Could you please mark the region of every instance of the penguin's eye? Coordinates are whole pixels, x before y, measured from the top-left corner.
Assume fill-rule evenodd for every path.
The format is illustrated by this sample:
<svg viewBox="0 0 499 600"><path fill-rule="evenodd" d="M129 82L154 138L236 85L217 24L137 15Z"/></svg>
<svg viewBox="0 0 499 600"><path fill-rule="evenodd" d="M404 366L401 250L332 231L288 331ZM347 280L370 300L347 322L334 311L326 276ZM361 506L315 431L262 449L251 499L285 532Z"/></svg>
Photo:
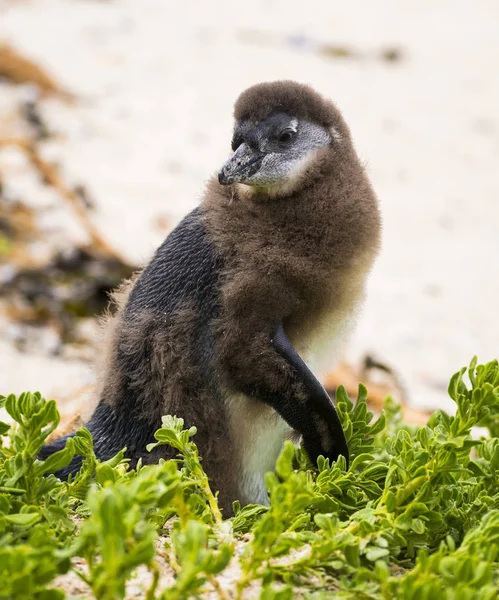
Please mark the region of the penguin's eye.
<svg viewBox="0 0 499 600"><path fill-rule="evenodd" d="M286 143L284 144L291 142L295 135L295 134L296 133L291 130L286 130L282 132L281 132L278 137L278 141L281 143Z"/></svg>

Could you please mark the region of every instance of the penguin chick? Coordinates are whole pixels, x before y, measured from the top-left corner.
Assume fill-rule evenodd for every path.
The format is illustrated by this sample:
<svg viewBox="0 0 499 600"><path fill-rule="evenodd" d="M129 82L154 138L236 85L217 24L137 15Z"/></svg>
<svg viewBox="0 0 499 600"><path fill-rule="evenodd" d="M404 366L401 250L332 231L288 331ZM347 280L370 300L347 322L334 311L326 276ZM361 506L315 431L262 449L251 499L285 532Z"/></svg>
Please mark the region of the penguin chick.
<svg viewBox="0 0 499 600"><path fill-rule="evenodd" d="M243 503L269 503L263 475L272 469L285 440L302 438L305 450L314 462L320 454L335 461L341 453L348 460L347 444L333 404L311 369L320 369L320 358L325 356L328 368L344 344L362 300L365 281L379 247L380 223L376 197L355 152L348 129L337 107L307 86L290 81L257 84L243 92L235 104L235 125L232 143L233 154L207 186L203 201L168 236L145 269L121 292L117 314L112 318L98 405L87 426L93 434L97 457L106 460L126 445L133 465L140 457L146 463L175 457L176 451L162 446L147 454L146 448L165 413L176 415L197 428L196 442L206 471L227 517L231 512L231 503L238 498ZM41 450L44 457L65 445L64 437ZM59 474L64 477L80 468L77 459Z"/></svg>

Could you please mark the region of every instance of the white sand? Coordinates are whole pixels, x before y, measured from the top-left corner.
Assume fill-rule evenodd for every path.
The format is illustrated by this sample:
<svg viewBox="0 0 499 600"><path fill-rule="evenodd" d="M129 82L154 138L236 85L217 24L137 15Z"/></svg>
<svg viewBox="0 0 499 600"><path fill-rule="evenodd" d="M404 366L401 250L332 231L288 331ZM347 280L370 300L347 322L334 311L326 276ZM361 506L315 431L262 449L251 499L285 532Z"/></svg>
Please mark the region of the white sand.
<svg viewBox="0 0 499 600"><path fill-rule="evenodd" d="M172 216L172 223L197 204L205 180L219 167L229 150L232 103L240 91L256 81L289 78L307 82L335 100L345 114L381 202L384 219L384 248L370 281L368 300L348 355L356 359L368 350L400 372L415 403L432 406L444 403L447 378L476 353L483 362L499 355L499 168L499 4L495 1L422 0L359 2L254 0L250 2L138 0L0 0L0 38L34 58L79 99L73 107L51 99L41 105L49 123L64 136L46 147L47 154L60 162L69 181L84 183L96 202L95 222L114 245L136 262L147 260L164 235L154 224L158 215ZM40 388L47 396L68 396L70 391L92 380L86 364L35 355L18 355L7 341L0 342L0 392ZM41 190L23 162L2 151L0 160L9 192L31 202L47 202L56 213L57 195ZM314 43L341 45L361 55L357 58L326 57L315 50ZM390 63L378 57L386 47L401 49L401 61Z"/></svg>

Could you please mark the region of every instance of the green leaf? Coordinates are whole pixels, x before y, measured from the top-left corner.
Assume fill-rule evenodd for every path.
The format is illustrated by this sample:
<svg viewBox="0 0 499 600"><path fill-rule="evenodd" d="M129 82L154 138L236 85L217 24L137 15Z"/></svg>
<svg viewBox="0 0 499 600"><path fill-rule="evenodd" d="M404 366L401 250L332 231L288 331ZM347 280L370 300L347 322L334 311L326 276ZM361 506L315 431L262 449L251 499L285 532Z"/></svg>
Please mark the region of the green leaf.
<svg viewBox="0 0 499 600"><path fill-rule="evenodd" d="M277 460L276 465L276 473L281 479L286 480L290 476L293 471L293 467L294 447L290 441L286 441L282 450Z"/></svg>
<svg viewBox="0 0 499 600"><path fill-rule="evenodd" d="M37 513L20 513L18 514L5 515L3 518L4 520L17 526L32 526L41 520L41 515Z"/></svg>
<svg viewBox="0 0 499 600"><path fill-rule="evenodd" d="M366 553L366 559L372 562L374 562L389 556L389 550L385 548L375 547L369 547Z"/></svg>

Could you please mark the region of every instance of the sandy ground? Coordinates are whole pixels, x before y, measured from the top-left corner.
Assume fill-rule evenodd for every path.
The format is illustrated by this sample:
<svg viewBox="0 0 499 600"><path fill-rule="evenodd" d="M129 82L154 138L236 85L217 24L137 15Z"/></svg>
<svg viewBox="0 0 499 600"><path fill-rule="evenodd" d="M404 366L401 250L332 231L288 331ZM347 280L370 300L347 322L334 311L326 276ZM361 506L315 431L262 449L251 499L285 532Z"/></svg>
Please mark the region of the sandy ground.
<svg viewBox="0 0 499 600"><path fill-rule="evenodd" d="M415 403L430 406L446 404L445 388L450 375L477 353L482 362L499 355L499 320L496 315L499 292L499 4L495 1L421 0L362 2L263 0L248 2L144 0L0 0L0 39L35 59L77 100L73 103L48 98L40 103L45 119L60 136L44 145L44 155L59 162L68 180L84 183L96 204L93 220L113 246L133 261L146 261L165 235L165 222L173 224L197 204L205 182L229 153L232 105L239 92L256 81L289 78L307 82L335 100L344 113L380 199L384 222L384 248L369 282L368 301L347 354L353 361L368 352L397 369ZM37 389L60 400L71 399L77 389L93 383L93 372L86 361L55 358L32 350L21 355L12 346L5 323L0 333L0 393ZM44 208L45 224L56 240L60 215L65 210L55 192L40 187L24 159L12 151L0 151L0 165L7 193ZM0 112L14 114L20 95L27 91L0 83ZM75 221L66 215L65 234L85 238ZM16 119L0 119L1 134L10 134Z"/></svg>

